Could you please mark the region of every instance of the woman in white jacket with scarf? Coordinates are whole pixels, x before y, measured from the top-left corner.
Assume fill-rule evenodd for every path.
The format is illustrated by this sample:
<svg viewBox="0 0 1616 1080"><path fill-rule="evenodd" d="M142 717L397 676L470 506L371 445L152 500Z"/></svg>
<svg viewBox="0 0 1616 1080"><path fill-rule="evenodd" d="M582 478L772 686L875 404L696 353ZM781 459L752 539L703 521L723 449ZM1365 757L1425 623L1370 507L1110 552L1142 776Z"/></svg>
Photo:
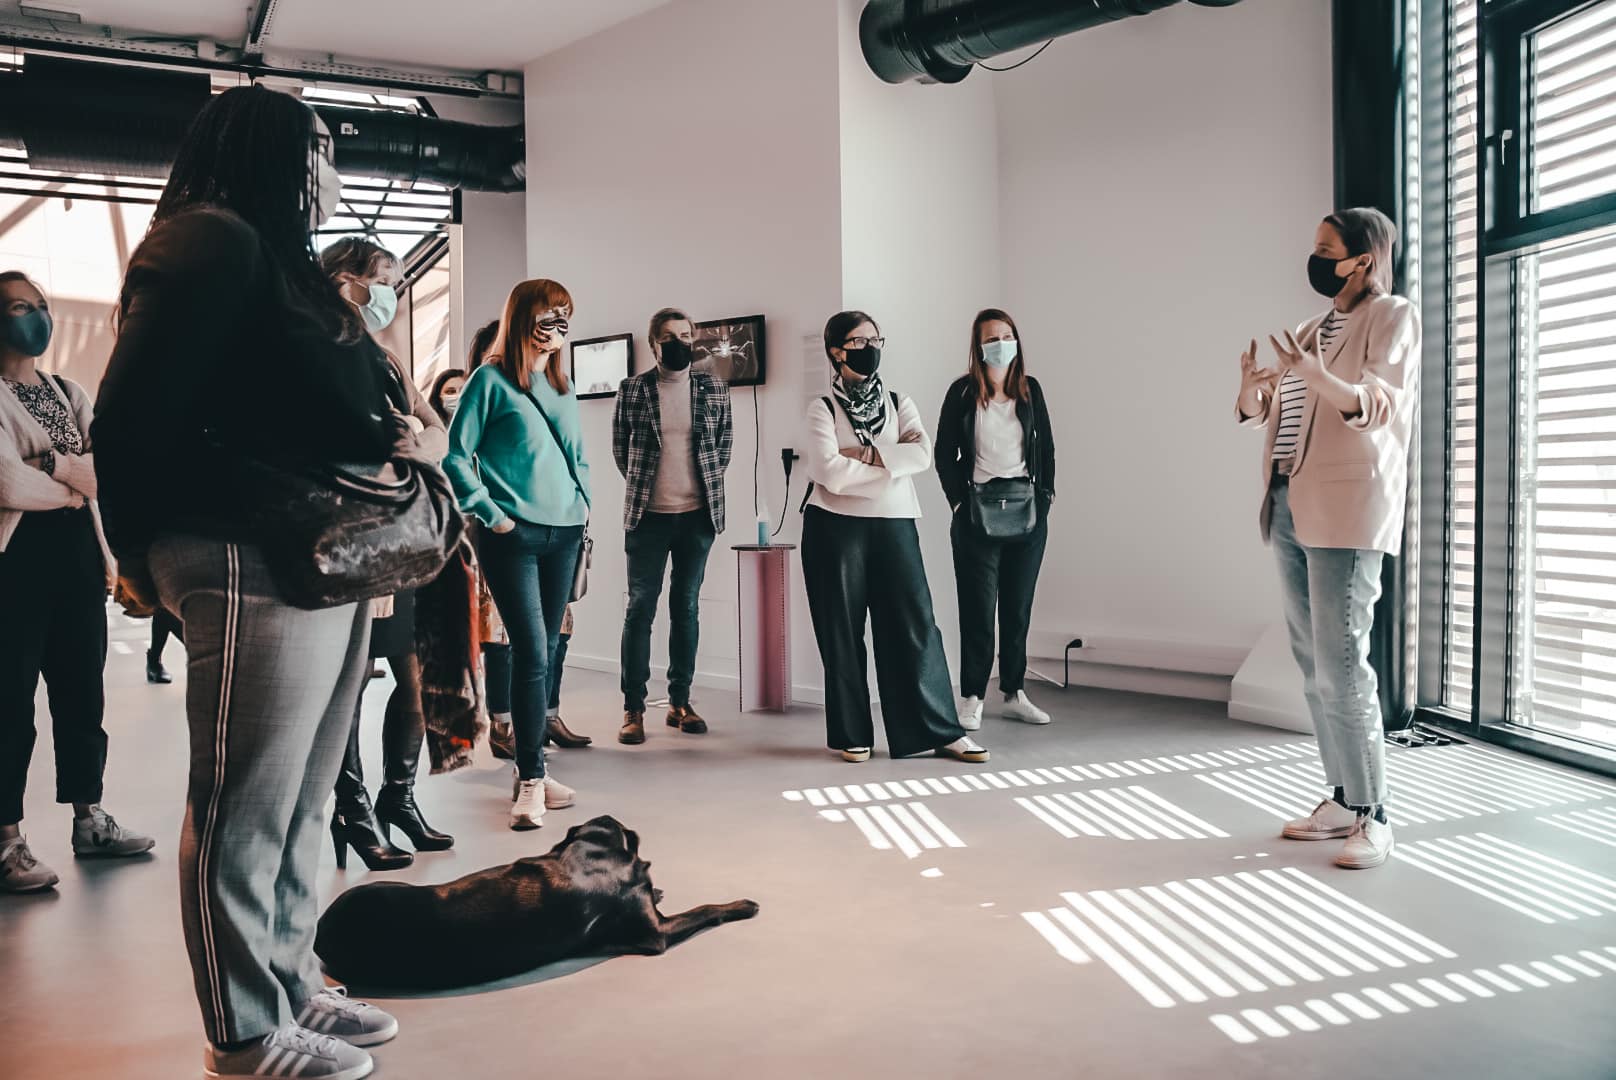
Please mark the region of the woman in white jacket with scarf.
<svg viewBox="0 0 1616 1080"><path fill-rule="evenodd" d="M48 347L53 324L45 297L24 273L0 273L0 892L30 892L54 887L58 876L36 859L21 832L24 790L35 740L34 701L40 677L45 679L52 717L57 801L74 805L71 845L77 857L131 856L151 850L155 841L122 828L100 805L108 739L102 724L104 709L103 671L107 649L106 598L112 565L95 511L96 478L88 434L93 408L84 390L72 381L39 371L36 362Z"/></svg>

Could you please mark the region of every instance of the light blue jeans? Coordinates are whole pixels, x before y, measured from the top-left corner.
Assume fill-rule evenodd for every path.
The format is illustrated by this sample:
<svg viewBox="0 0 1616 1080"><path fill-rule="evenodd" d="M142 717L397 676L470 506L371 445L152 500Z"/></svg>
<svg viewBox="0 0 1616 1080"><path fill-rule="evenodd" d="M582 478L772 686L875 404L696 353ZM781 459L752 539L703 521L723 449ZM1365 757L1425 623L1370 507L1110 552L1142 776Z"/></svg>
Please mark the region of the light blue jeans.
<svg viewBox="0 0 1616 1080"><path fill-rule="evenodd" d="M1304 688L1328 785L1343 788L1348 806L1376 807L1387 801L1382 719L1376 674L1369 663L1369 635L1380 588L1382 553L1370 550L1308 547L1298 542L1288 499L1288 481L1277 477L1271 491L1272 513L1270 538L1279 566L1286 620L1293 653L1304 678Z"/></svg>

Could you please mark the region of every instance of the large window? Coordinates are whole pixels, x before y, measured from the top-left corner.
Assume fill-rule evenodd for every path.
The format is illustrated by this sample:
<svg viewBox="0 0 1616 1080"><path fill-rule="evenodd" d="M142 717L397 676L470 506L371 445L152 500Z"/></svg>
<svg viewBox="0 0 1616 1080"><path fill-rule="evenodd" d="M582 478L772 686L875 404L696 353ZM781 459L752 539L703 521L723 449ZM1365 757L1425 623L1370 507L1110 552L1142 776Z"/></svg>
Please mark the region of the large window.
<svg viewBox="0 0 1616 1080"><path fill-rule="evenodd" d="M1596 754L1616 749L1616 0L1425 0L1422 93L1440 93L1443 109L1423 111L1424 161L1441 161L1440 185L1425 177L1424 214L1440 199L1442 252L1437 283L1427 280L1427 350L1425 419L1442 423L1442 440L1425 439L1426 469L1439 469L1441 502L1440 535L1424 537L1426 594L1442 601L1423 615L1422 637L1440 662L1440 677L1421 681L1425 700L1476 731ZM1434 295L1440 295L1443 325L1429 325Z"/></svg>

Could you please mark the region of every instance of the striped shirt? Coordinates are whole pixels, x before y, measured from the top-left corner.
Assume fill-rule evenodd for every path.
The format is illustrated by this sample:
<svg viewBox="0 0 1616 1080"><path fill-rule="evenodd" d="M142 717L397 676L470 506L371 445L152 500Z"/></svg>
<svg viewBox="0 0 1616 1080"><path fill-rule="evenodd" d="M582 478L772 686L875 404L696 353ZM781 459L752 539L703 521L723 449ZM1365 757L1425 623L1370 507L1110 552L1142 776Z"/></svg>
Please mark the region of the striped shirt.
<svg viewBox="0 0 1616 1080"><path fill-rule="evenodd" d="M1288 462L1295 457L1308 390L1304 381L1294 373L1286 372L1278 386L1278 426L1272 456L1273 462ZM1320 356L1327 355L1347 326L1348 316L1333 307L1317 331L1317 349Z"/></svg>

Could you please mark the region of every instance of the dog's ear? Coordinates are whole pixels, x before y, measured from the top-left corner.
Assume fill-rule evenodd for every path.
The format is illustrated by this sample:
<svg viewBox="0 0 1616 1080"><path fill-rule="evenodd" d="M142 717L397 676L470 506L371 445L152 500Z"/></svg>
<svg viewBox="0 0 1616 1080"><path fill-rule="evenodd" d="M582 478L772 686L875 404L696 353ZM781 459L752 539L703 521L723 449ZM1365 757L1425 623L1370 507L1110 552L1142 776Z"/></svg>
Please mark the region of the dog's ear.
<svg viewBox="0 0 1616 1080"><path fill-rule="evenodd" d="M625 828L623 831L625 840L625 849L629 854L637 857L639 849L639 843L640 839L637 832Z"/></svg>

